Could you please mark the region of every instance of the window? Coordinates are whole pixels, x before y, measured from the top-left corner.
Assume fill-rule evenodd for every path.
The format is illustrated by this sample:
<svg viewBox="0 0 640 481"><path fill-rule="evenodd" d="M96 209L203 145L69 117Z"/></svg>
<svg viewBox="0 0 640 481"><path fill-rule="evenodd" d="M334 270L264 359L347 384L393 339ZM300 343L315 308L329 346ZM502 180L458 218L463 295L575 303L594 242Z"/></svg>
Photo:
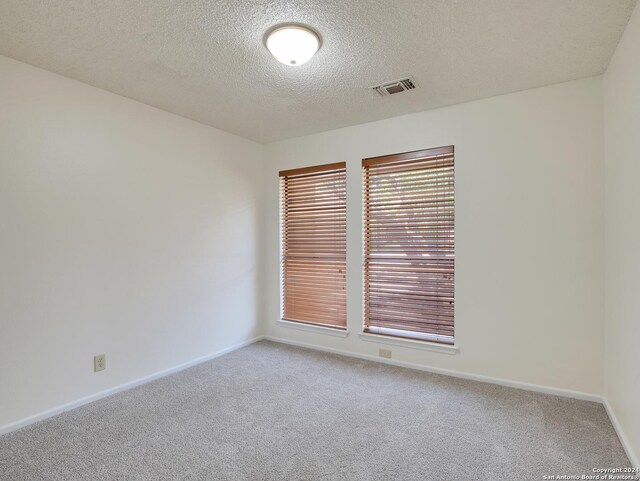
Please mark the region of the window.
<svg viewBox="0 0 640 481"><path fill-rule="evenodd" d="M282 318L286 320L346 330L346 163L339 163L280 172L281 206Z"/></svg>
<svg viewBox="0 0 640 481"><path fill-rule="evenodd" d="M448 344L454 344L454 149L451 146L368 159L363 160L364 205L364 332L432 341Z"/></svg>

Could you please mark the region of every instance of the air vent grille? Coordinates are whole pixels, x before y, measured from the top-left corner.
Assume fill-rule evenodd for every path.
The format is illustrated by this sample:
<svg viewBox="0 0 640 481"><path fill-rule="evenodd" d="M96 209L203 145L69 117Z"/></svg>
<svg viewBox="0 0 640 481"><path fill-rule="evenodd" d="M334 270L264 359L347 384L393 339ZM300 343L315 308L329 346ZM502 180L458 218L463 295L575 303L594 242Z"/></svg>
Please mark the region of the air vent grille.
<svg viewBox="0 0 640 481"><path fill-rule="evenodd" d="M372 87L370 88L381 96L386 96L401 93L408 90L414 90L417 86L415 80L411 77L404 78L385 83L377 86Z"/></svg>

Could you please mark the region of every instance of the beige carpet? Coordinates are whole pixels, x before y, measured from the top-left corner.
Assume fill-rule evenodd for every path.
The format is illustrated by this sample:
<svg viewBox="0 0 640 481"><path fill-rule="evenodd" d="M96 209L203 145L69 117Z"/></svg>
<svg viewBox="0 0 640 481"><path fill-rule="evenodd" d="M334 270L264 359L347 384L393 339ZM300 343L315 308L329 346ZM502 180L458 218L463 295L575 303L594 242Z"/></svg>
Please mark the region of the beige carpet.
<svg viewBox="0 0 640 481"><path fill-rule="evenodd" d="M415 371L267 342L261 342L209 362L0 437L0 480L357 480L542 480L544 475L591 474L594 467L621 467L630 465L602 405Z"/></svg>

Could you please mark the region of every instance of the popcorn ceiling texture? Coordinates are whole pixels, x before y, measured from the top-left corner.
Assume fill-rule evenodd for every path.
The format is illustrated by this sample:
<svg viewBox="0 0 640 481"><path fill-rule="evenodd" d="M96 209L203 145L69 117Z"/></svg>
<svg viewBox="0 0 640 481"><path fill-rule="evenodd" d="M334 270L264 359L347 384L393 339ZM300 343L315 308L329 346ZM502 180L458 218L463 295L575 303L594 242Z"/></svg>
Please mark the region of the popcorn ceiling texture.
<svg viewBox="0 0 640 481"><path fill-rule="evenodd" d="M370 0L365 1L319 0L286 1L194 0L183 2L164 0L3 0L0 4L0 50L2 54L145 103L260 142L278 140L598 74L604 71L635 5L636 0L418 0L414 1ZM262 43L265 30L281 22L301 22L315 27L323 38L323 45L316 57L302 67L290 68L273 59ZM377 98L367 87L408 74L414 75L421 88L389 98Z"/></svg>

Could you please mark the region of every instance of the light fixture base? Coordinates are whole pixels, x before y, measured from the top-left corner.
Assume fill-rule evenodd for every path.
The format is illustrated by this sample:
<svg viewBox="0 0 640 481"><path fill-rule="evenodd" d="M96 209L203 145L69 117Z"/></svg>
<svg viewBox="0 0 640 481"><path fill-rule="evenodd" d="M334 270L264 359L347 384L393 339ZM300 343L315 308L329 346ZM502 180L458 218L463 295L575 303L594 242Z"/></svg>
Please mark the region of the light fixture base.
<svg viewBox="0 0 640 481"><path fill-rule="evenodd" d="M316 30L306 25L298 23L287 23L277 25L269 29L265 34L263 40L265 46L274 57L283 64L290 66L298 66L302 65L308 61L315 55L322 45L322 41L321 37Z"/></svg>

